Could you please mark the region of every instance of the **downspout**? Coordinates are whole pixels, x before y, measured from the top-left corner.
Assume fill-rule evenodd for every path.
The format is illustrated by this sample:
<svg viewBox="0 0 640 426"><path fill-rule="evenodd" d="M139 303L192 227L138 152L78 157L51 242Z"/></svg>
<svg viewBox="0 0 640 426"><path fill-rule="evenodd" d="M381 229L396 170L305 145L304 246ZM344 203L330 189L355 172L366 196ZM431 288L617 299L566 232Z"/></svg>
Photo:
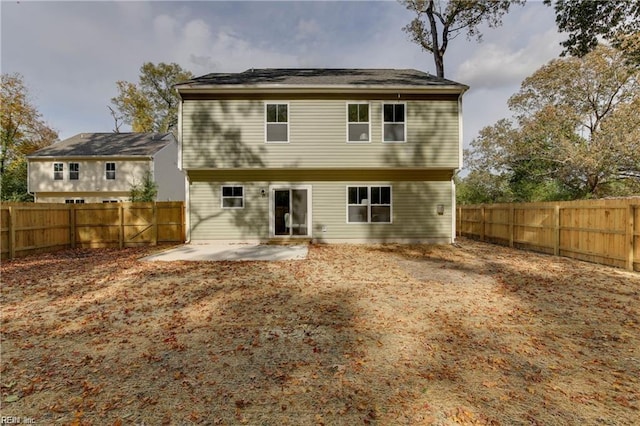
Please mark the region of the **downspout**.
<svg viewBox="0 0 640 426"><path fill-rule="evenodd" d="M181 97L178 106L178 120L177 125L178 127L177 132L178 152L177 165L179 170L183 172L182 147L183 149L182 140L182 121L183 105L183 101ZM180 94L178 90L178 95L180 96Z"/></svg>
<svg viewBox="0 0 640 426"><path fill-rule="evenodd" d="M185 243L191 243L191 235L190 216L189 211L190 213L190 182L189 175L185 173L185 198L184 215L185 237Z"/></svg>
<svg viewBox="0 0 640 426"><path fill-rule="evenodd" d="M185 243L189 243L191 240L190 211L190 183L189 174L183 169L183 134L182 130L183 124L183 105L184 101L181 96L180 92L177 88L176 90L180 99L178 106L178 121L177 125L178 153L177 164L178 168L184 175L185 194L184 203L184 215L185 237Z"/></svg>

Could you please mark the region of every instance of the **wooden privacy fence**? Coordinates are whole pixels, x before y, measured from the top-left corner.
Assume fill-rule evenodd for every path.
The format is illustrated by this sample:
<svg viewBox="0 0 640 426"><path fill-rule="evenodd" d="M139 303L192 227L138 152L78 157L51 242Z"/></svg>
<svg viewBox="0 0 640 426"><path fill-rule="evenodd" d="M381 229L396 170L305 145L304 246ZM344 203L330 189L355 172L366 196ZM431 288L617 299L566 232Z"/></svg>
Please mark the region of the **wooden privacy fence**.
<svg viewBox="0 0 640 426"><path fill-rule="evenodd" d="M152 203L56 204L24 203L6 203L0 206L0 252L2 259L9 259L35 253L51 251L66 248L84 248L127 247L174 242L180 243L185 241L184 214L184 202L157 202Z"/></svg>
<svg viewBox="0 0 640 426"><path fill-rule="evenodd" d="M603 264L640 272L640 198L627 199L511 204L475 205L459 206L457 214L457 234L485 241Z"/></svg>

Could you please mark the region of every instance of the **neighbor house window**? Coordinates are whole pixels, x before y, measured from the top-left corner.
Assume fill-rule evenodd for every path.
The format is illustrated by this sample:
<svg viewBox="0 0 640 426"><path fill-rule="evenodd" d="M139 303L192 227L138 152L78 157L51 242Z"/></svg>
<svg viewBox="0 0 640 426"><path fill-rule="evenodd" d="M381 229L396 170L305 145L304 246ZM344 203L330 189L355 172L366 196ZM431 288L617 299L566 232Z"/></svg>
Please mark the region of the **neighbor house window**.
<svg viewBox="0 0 640 426"><path fill-rule="evenodd" d="M244 190L243 186L222 186L222 208L244 208Z"/></svg>
<svg viewBox="0 0 640 426"><path fill-rule="evenodd" d="M79 178L79 163L69 163L69 179L72 180L78 180Z"/></svg>
<svg viewBox="0 0 640 426"><path fill-rule="evenodd" d="M289 142L288 104L278 103L280 104L268 103L266 106L266 142Z"/></svg>
<svg viewBox="0 0 640 426"><path fill-rule="evenodd" d="M369 103L349 103L347 106L348 132L348 142L370 142L370 122Z"/></svg>
<svg viewBox="0 0 640 426"><path fill-rule="evenodd" d="M107 180L115 180L116 174L116 170L115 163L113 162L108 162L105 167L106 175L107 176L105 176Z"/></svg>
<svg viewBox="0 0 640 426"><path fill-rule="evenodd" d="M349 186L347 189L347 223L391 223L392 212L391 193L391 186Z"/></svg>
<svg viewBox="0 0 640 426"><path fill-rule="evenodd" d="M63 163L55 163L53 164L54 174L54 180L63 180Z"/></svg>
<svg viewBox="0 0 640 426"><path fill-rule="evenodd" d="M406 142L406 123L405 112L406 108L404 103L399 103L395 104L383 104L383 140L386 142Z"/></svg>
<svg viewBox="0 0 640 426"><path fill-rule="evenodd" d="M66 199L65 202L67 204L83 204L85 203L84 199Z"/></svg>

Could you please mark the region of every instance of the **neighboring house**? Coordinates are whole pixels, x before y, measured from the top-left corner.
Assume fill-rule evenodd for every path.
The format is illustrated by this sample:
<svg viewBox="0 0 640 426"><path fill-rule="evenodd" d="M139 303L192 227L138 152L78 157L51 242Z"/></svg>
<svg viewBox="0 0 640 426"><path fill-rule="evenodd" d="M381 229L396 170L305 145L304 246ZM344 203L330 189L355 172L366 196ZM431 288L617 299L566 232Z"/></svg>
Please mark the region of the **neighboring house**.
<svg viewBox="0 0 640 426"><path fill-rule="evenodd" d="M34 196L36 202L63 203L84 203L129 201L131 186L141 183L148 170L157 185L157 201L181 201L185 199L185 175L177 168L177 142L172 133L82 133L39 150L28 156L28 189Z"/></svg>
<svg viewBox="0 0 640 426"><path fill-rule="evenodd" d="M462 163L462 118L461 99L468 86L415 70L371 69L254 69L235 74L207 74L176 86L181 98L179 121L179 166L187 175L188 238L192 241L223 239L239 240L310 239L314 241L341 242L379 241L450 243L455 239L455 191L453 176Z"/></svg>

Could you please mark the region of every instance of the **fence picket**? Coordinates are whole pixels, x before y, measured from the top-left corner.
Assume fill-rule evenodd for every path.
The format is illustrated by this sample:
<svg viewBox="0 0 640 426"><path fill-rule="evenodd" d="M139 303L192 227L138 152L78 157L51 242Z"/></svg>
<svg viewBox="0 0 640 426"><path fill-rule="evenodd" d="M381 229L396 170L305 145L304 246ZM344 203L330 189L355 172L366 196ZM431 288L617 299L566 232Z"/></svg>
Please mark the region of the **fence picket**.
<svg viewBox="0 0 640 426"><path fill-rule="evenodd" d="M479 239L485 241L598 263L633 270L640 270L639 239L640 220L636 220L640 207L640 199L636 198L611 200L590 200L586 201L481 205L467 205L459 206L458 235Z"/></svg>
<svg viewBox="0 0 640 426"><path fill-rule="evenodd" d="M19 257L38 252L57 250L63 248L90 247L123 247L145 245L155 245L159 242L184 242L184 202L158 202L156 203L121 203L117 206L110 204L57 204L25 203L4 203L0 208L2 220L1 229L1 241L8 247L2 247L1 252L2 259ZM136 241L128 241L124 228L139 225L134 218L128 219L124 213L125 207L130 208L134 205L140 211L149 211L153 218L150 224L151 235L140 238L136 234ZM163 212L163 220L159 222L157 213L160 208Z"/></svg>

